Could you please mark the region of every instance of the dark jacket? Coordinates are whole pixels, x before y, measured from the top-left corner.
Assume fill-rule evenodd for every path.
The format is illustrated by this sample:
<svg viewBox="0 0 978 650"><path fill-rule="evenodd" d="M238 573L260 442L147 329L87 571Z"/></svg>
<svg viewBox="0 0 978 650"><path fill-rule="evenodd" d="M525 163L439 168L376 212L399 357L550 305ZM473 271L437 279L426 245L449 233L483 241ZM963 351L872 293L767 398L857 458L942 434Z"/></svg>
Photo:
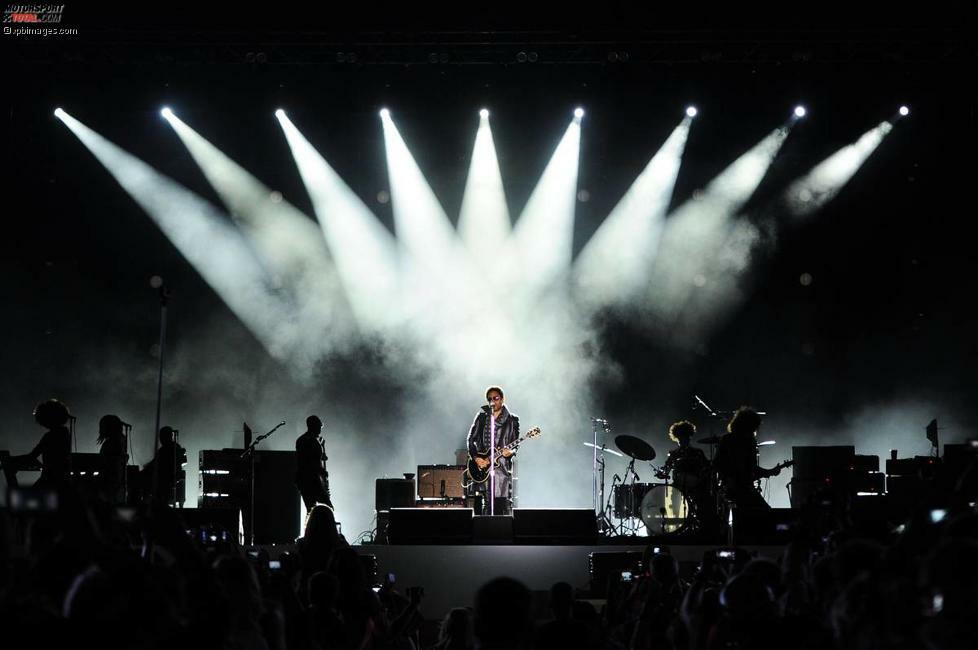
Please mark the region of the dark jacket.
<svg viewBox="0 0 978 650"><path fill-rule="evenodd" d="M468 435L467 446L470 457L489 454L491 433L490 428L490 408L486 406L480 409L473 422ZM495 441L497 448L510 444L518 439L520 435L520 428L519 417L503 406L503 414L496 420ZM511 471L512 458L502 460L501 465L507 472Z"/></svg>

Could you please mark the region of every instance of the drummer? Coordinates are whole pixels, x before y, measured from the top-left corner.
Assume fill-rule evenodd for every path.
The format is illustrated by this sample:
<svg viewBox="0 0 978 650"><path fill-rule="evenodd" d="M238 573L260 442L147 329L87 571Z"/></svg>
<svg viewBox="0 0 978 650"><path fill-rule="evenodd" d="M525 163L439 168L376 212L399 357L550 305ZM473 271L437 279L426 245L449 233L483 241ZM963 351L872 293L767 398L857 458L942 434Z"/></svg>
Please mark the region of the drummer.
<svg viewBox="0 0 978 650"><path fill-rule="evenodd" d="M656 477L665 480L672 474L672 484L693 500L695 505L695 492L707 487L709 463L703 451L690 445L691 439L696 432L695 424L684 420L673 423L670 427L668 434L670 439L677 444L676 448L670 451L664 464L656 473Z"/></svg>

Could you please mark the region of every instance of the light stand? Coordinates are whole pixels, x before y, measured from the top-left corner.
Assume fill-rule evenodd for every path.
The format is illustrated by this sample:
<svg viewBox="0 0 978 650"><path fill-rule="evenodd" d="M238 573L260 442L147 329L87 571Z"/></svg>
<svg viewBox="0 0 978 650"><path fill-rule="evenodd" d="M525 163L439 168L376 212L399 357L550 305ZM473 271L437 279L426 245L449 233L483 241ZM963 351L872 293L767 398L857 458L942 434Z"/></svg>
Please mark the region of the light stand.
<svg viewBox="0 0 978 650"><path fill-rule="evenodd" d="M167 307L169 296L169 291L160 276L153 276L150 281L151 287L158 289L160 304L160 327L159 352L158 385L155 418L153 452L154 459L159 447L159 434L161 418L162 398L162 388L164 369L167 316ZM150 492L151 498L155 498L156 494L159 469L158 464L154 462Z"/></svg>

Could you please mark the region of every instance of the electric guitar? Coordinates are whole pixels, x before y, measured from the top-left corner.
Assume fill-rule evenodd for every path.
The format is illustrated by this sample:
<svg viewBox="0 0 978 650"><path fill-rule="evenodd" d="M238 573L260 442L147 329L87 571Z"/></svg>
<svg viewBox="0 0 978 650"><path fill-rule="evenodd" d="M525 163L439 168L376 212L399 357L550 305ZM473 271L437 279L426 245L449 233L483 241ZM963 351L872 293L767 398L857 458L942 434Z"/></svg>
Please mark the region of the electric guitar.
<svg viewBox="0 0 978 650"><path fill-rule="evenodd" d="M793 460L787 460L789 461L784 461L777 464L772 468L768 470L772 476L779 472L782 469L793 466L796 462Z"/></svg>
<svg viewBox="0 0 978 650"><path fill-rule="evenodd" d="M473 483L484 483L489 477L491 467L480 468L476 462L476 457L487 460L491 457L489 453L477 454L474 457L470 455L466 472ZM495 457L495 461L496 467L501 467L502 451L507 449L515 452L520 444L525 440L537 437L542 433L540 427L532 427L525 435L505 446L496 448Z"/></svg>

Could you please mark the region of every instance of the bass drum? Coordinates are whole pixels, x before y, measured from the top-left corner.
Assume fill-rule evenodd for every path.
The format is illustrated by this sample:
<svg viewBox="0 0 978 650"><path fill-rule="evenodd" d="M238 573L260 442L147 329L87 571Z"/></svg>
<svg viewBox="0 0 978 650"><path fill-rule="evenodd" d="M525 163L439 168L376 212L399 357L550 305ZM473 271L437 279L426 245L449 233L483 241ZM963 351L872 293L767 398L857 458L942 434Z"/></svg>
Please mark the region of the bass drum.
<svg viewBox="0 0 978 650"><path fill-rule="evenodd" d="M641 505L646 494L657 484L645 483L632 483L634 484L616 485L613 489L613 512L615 517L621 519L634 518L641 517L640 513Z"/></svg>
<svg viewBox="0 0 978 650"><path fill-rule="evenodd" d="M691 515L689 503L684 493L678 488L671 484L663 485L656 485L645 494L641 504L640 516L647 529L649 535L671 533L676 531L685 525Z"/></svg>

